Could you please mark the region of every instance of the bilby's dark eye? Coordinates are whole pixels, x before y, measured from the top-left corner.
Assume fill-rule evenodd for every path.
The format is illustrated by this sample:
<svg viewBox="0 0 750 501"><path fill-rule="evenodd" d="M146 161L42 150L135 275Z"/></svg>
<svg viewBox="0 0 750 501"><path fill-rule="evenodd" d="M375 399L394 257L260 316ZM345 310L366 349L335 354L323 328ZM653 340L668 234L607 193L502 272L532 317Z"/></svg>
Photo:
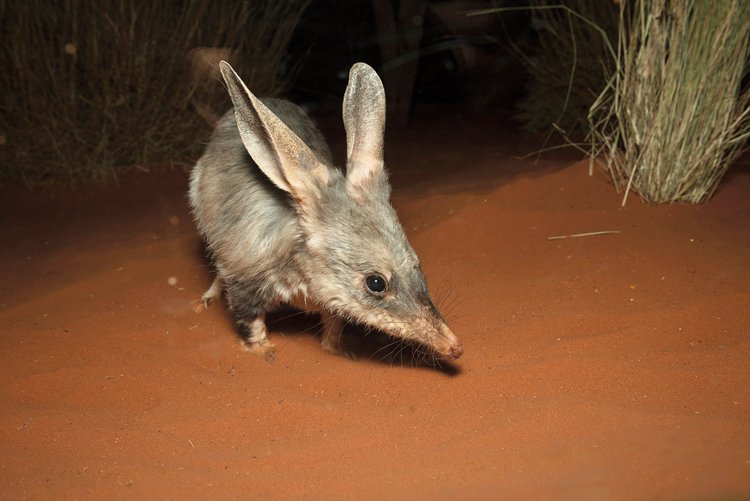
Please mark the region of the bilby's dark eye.
<svg viewBox="0 0 750 501"><path fill-rule="evenodd" d="M378 274L373 274L366 277L365 282L367 287L370 292L376 295L382 295L386 291L387 285L386 279L382 276Z"/></svg>

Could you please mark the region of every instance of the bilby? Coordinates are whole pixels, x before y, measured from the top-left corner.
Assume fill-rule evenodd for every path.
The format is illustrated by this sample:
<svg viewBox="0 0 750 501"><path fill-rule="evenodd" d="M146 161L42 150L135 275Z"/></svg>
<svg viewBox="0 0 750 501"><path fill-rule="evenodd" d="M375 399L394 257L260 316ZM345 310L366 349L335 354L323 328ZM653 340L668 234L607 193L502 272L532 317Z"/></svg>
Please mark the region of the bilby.
<svg viewBox="0 0 750 501"><path fill-rule="evenodd" d="M189 197L195 219L216 267L216 278L201 300L206 306L224 292L232 314L249 350L272 361L276 352L266 333L265 314L285 304L320 314L324 325L322 347L330 352L352 356L352 351L342 344L342 332L345 321L355 321L401 339L423 345L440 358L454 360L462 356L463 348L431 300L417 255L408 242L390 201L390 187L382 158L385 123L385 97L382 82L372 67L359 62L351 68L343 102L343 114L347 143L346 175L333 165L330 150L318 128L302 109L288 101L254 97L228 63L222 61L219 66L234 106L220 120L205 151L191 173Z"/></svg>

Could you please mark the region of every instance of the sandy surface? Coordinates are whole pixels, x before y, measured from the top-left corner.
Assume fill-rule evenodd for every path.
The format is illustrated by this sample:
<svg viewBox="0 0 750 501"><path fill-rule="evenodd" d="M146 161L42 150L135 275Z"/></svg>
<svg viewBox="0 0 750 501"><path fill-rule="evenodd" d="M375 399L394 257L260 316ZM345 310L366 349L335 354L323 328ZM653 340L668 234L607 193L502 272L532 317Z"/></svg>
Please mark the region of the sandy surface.
<svg viewBox="0 0 750 501"><path fill-rule="evenodd" d="M0 280L0 489L3 499L25 498L378 497L550 498L555 499L748 498L750 488L750 171L733 171L710 205L646 207L633 197L624 209L603 173L591 177L571 153L546 155L538 162L513 158L534 148L517 137L490 132L485 124L462 127L434 122L416 131L389 136L387 158L394 186L394 202L433 290L466 349L463 359L443 371L414 366L408 358L371 352L355 362L327 354L319 346L314 319L277 320L269 326L280 353L272 365L241 350L226 309L221 303L198 315L190 306L213 279L185 203L186 175L180 171L158 175L132 174L104 192L86 189L51 195L5 190L0 206L2 276ZM618 234L549 241L549 236L616 229Z"/></svg>

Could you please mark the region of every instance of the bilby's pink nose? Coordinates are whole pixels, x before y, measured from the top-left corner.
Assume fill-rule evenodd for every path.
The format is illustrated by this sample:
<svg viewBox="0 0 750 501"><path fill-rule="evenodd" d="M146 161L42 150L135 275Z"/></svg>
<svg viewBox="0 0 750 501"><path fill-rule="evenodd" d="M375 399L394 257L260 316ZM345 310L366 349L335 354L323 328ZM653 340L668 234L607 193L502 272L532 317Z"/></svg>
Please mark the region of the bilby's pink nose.
<svg viewBox="0 0 750 501"><path fill-rule="evenodd" d="M452 359L457 359L463 354L464 350L463 346L461 344L458 344L450 346L449 351L448 357Z"/></svg>
<svg viewBox="0 0 750 501"><path fill-rule="evenodd" d="M443 324L441 329L441 345L438 350L440 354L449 360L456 360L464 353L464 349L462 345L447 325Z"/></svg>

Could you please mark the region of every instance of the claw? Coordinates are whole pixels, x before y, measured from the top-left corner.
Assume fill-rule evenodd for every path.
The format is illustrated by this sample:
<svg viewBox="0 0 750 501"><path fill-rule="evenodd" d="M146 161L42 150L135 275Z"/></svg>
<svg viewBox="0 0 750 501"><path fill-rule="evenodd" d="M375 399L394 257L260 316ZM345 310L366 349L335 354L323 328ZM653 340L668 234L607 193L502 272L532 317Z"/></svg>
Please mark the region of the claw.
<svg viewBox="0 0 750 501"><path fill-rule="evenodd" d="M203 294L199 300L193 301L193 310L197 313L207 310L214 300L220 297L222 288L222 284L221 279L217 276L212 283L208 290Z"/></svg>
<svg viewBox="0 0 750 501"><path fill-rule="evenodd" d="M352 361L357 361L358 358L356 352L350 349L342 347L338 345L332 345L328 343L322 343L322 348L326 351L330 353L338 356L342 356Z"/></svg>
<svg viewBox="0 0 750 501"><path fill-rule="evenodd" d="M261 356L270 364L274 362L276 357L276 348L273 344L266 340L261 342L250 342L245 339L242 343L245 350L257 356Z"/></svg>
<svg viewBox="0 0 750 501"><path fill-rule="evenodd" d="M192 303L192 308L195 313L200 313L208 309L208 308L213 301L213 298L202 297L201 299L195 300Z"/></svg>

